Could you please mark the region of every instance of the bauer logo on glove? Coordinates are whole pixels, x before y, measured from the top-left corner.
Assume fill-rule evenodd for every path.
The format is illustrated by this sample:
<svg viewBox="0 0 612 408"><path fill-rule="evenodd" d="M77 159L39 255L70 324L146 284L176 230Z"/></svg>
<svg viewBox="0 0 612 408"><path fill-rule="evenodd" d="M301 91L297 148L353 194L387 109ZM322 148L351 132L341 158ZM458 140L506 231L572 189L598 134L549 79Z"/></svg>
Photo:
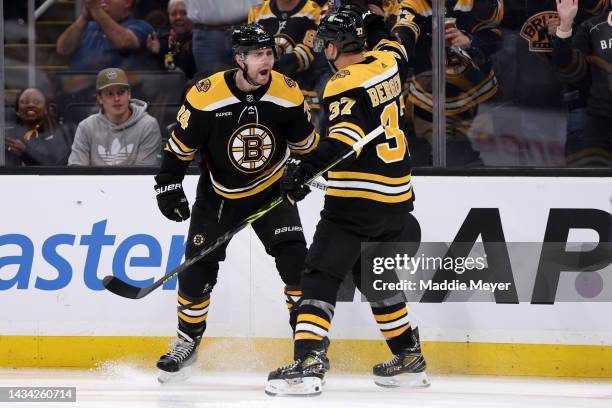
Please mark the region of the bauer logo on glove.
<svg viewBox="0 0 612 408"><path fill-rule="evenodd" d="M166 174L161 174L155 177L158 183L155 187L157 198L158 206L163 215L167 218L173 221L180 222L187 220L190 216L189 204L182 187L182 183L176 180L176 178Z"/></svg>

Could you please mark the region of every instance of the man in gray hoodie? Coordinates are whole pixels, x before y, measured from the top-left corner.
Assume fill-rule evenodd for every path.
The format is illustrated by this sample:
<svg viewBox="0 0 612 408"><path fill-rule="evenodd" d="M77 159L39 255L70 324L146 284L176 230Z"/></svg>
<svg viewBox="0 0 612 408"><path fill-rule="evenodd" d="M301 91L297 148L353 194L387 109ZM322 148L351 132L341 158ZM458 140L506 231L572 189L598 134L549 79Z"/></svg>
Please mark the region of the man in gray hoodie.
<svg viewBox="0 0 612 408"><path fill-rule="evenodd" d="M117 68L108 68L99 72L96 81L97 101L101 108L100 112L92 115L80 122L77 128L68 165L89 166L127 166L136 165L153 166L158 164L157 157L161 150L161 134L158 121L146 112L147 103L137 99L132 99L129 84L125 72Z"/></svg>

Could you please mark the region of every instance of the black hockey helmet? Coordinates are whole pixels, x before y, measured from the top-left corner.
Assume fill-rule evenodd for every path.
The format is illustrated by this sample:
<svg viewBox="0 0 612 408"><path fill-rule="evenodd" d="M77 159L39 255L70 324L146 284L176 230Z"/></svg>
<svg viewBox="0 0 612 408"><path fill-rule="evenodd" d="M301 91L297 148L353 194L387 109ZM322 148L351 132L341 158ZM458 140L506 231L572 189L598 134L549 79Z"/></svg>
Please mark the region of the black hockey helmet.
<svg viewBox="0 0 612 408"><path fill-rule="evenodd" d="M341 7L334 13L326 15L320 22L315 39L315 51L320 52L326 47L329 42L333 42L340 53L345 52L352 52L364 49L366 40L364 25L361 15L354 10L345 7Z"/></svg>
<svg viewBox="0 0 612 408"><path fill-rule="evenodd" d="M232 35L232 50L233 54L245 54L252 50L257 50L267 48L272 48L275 56L277 55L274 37L270 34L259 24L255 23L251 24L244 24L234 29Z"/></svg>

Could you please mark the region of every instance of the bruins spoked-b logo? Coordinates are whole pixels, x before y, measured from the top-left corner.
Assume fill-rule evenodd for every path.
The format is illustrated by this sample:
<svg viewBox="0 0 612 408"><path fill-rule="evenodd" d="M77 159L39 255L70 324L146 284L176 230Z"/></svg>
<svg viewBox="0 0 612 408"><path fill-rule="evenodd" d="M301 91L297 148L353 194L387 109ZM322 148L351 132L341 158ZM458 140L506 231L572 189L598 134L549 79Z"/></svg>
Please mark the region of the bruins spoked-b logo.
<svg viewBox="0 0 612 408"><path fill-rule="evenodd" d="M248 173L253 173L261 170L266 164L274 153L275 147L275 142L274 137L271 131L263 125L251 123L242 126L236 130L229 140L228 147L228 155L231 162L238 170Z"/></svg>
<svg viewBox="0 0 612 408"><path fill-rule="evenodd" d="M293 40L288 36L284 34L276 34L274 40L275 38L276 47L280 57L288 54L293 53L294 48L295 44Z"/></svg>
<svg viewBox="0 0 612 408"><path fill-rule="evenodd" d="M205 238L203 234L197 233L199 234L194 235L192 241L195 246L200 246L204 244L205 240Z"/></svg>
<svg viewBox="0 0 612 408"><path fill-rule="evenodd" d="M206 92L210 89L211 83L212 82L208 79L202 79L197 82L195 86L196 86L197 90L201 92Z"/></svg>

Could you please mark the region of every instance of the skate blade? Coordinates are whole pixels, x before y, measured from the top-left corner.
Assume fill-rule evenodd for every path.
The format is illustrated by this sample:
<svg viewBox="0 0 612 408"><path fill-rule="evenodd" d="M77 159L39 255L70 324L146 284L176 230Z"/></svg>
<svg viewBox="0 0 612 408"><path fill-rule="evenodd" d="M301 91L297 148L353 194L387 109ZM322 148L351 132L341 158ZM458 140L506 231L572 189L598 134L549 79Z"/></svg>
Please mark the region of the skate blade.
<svg viewBox="0 0 612 408"><path fill-rule="evenodd" d="M376 385L387 388L409 387L410 388L426 388L431 385L427 375L424 371L420 373L406 373L400 374L390 377L374 376L374 381Z"/></svg>
<svg viewBox="0 0 612 408"><path fill-rule="evenodd" d="M158 378L158 382L161 384L167 384L180 383L186 381L190 377L191 373L191 367L189 366L184 368L177 372L168 372L160 370Z"/></svg>
<svg viewBox="0 0 612 408"><path fill-rule="evenodd" d="M314 377L307 377L300 380L286 381L288 380L269 380L265 389L265 393L271 396L301 396L306 397L313 396L317 396L321 394L323 385L321 379Z"/></svg>

